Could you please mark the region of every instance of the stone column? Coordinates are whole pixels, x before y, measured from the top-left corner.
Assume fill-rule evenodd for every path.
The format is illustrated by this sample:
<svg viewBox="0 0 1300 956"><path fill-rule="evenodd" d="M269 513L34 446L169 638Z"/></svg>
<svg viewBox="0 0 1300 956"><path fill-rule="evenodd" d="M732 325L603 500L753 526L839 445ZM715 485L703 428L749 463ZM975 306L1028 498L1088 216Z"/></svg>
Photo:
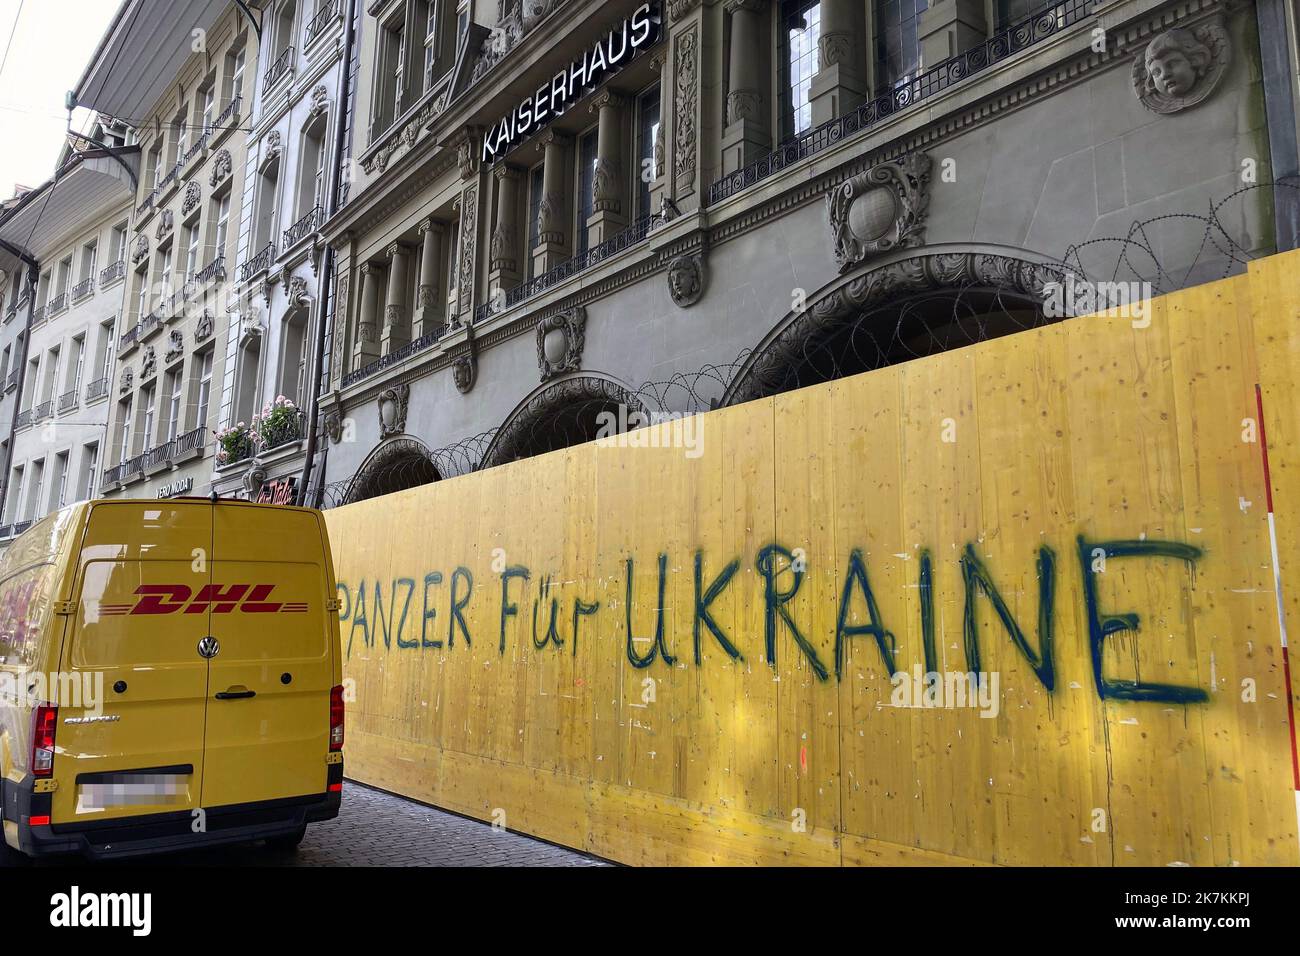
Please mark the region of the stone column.
<svg viewBox="0 0 1300 956"><path fill-rule="evenodd" d="M859 0L820 0L819 68L811 83L809 94L812 111L812 126L816 127L844 115L865 101L868 88L860 52L866 46L863 6Z"/></svg>
<svg viewBox="0 0 1300 956"><path fill-rule="evenodd" d="M987 34L983 0L933 0L931 6L921 14L918 23L918 34L921 52L921 70L926 70L949 58L964 52L985 41Z"/></svg>
<svg viewBox="0 0 1300 956"><path fill-rule="evenodd" d="M379 268L371 263L364 263L360 268L362 283L358 321L351 364L354 371L368 365L379 358L377 316L379 297L379 282L381 277Z"/></svg>
<svg viewBox="0 0 1300 956"><path fill-rule="evenodd" d="M422 238L419 285L414 334L418 338L444 327L444 302L440 294L439 266L443 259L443 238L447 228L441 223L431 219L421 224L419 231Z"/></svg>
<svg viewBox="0 0 1300 956"><path fill-rule="evenodd" d="M722 139L724 173L730 173L742 168L760 157L770 149L767 108L763 91L768 87L770 78L763 75L762 52L765 48L763 39L762 16L767 7L767 0L727 0L726 7L731 17L731 31L726 110L726 124Z"/></svg>
<svg viewBox="0 0 1300 956"><path fill-rule="evenodd" d="M518 251L519 245L519 230L517 218L519 169L503 163L494 168L493 175L496 180L497 210L496 224L490 240L490 253L489 292L493 295L499 290L511 289L520 282Z"/></svg>
<svg viewBox="0 0 1300 956"><path fill-rule="evenodd" d="M407 248L396 241L386 250L389 261L387 293L383 331L381 339L381 354L388 355L409 343L411 327L405 296L407 277Z"/></svg>
<svg viewBox="0 0 1300 956"><path fill-rule="evenodd" d="M593 180L593 215L585 225L588 230L588 248L592 248L617 234L627 225L625 186L622 156L622 129L624 112L628 102L626 98L606 89L595 96L587 112L598 115L597 148L597 160Z"/></svg>
<svg viewBox="0 0 1300 956"><path fill-rule="evenodd" d="M539 276L558 265L569 257L568 227L569 219L566 180L568 176L566 158L570 138L552 129L548 129L539 137L537 148L544 153L544 170L543 193L538 214L538 244L531 252L535 276Z"/></svg>

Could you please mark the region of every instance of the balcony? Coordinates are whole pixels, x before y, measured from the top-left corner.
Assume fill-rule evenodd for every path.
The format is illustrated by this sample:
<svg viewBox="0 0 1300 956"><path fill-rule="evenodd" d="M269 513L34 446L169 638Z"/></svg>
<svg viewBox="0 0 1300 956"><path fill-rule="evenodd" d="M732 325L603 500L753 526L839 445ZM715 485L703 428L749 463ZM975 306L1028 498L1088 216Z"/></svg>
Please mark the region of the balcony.
<svg viewBox="0 0 1300 956"><path fill-rule="evenodd" d="M342 387L346 388L371 376L391 366L399 363L433 345L442 335L443 329L438 329L412 341L403 347L383 356L378 360L362 368L343 376Z"/></svg>
<svg viewBox="0 0 1300 956"><path fill-rule="evenodd" d="M109 391L109 378L106 376L90 382L87 386L85 394L85 401L91 402L106 396Z"/></svg>
<svg viewBox="0 0 1300 956"><path fill-rule="evenodd" d="M26 531L33 523L32 519L28 519L16 522L12 525L12 533L15 537Z"/></svg>
<svg viewBox="0 0 1300 956"><path fill-rule="evenodd" d="M108 266L99 273L99 283L101 288L106 287L112 283L124 278L126 273L126 263L124 259L116 262Z"/></svg>
<svg viewBox="0 0 1300 956"><path fill-rule="evenodd" d="M225 108L214 120L211 128L214 133L219 134L224 131L223 124L233 119L237 114L242 99L242 95L235 95Z"/></svg>
<svg viewBox="0 0 1300 956"><path fill-rule="evenodd" d="M191 456L195 452L201 452L205 444L206 426L202 425L177 437L173 442L172 461L179 461Z"/></svg>
<svg viewBox="0 0 1300 956"><path fill-rule="evenodd" d="M69 300L68 293L64 292L52 299L48 307L48 316L53 316L62 312L68 307Z"/></svg>
<svg viewBox="0 0 1300 956"><path fill-rule="evenodd" d="M309 46L331 23L340 17L340 0L326 0L308 23L305 32L304 46Z"/></svg>
<svg viewBox="0 0 1300 956"><path fill-rule="evenodd" d="M193 274L187 282L183 293L185 301L192 299L214 282L222 282L226 280L225 256L218 256L201 270Z"/></svg>
<svg viewBox="0 0 1300 956"><path fill-rule="evenodd" d="M958 85L974 74L1017 54L1028 47L1055 35L1089 15L1096 0L1064 0L1002 30L969 50L943 61L910 81L901 83L845 115L784 143L775 150L746 167L720 179L709 186L705 206L712 206L814 155Z"/></svg>
<svg viewBox="0 0 1300 956"><path fill-rule="evenodd" d="M290 72L293 63L294 53L294 48L290 46L285 48L270 65L265 75L264 92L264 98L274 86Z"/></svg>
<svg viewBox="0 0 1300 956"><path fill-rule="evenodd" d="M131 352L139 344L141 331L140 323L136 323L123 333L119 340L119 344L118 353L119 357L123 357Z"/></svg>
<svg viewBox="0 0 1300 956"><path fill-rule="evenodd" d="M273 242L269 242L262 250L249 261L241 265L240 278L241 283L248 282L251 278L269 270L275 256L275 247Z"/></svg>
<svg viewBox="0 0 1300 956"><path fill-rule="evenodd" d="M92 276L83 280L74 286L71 291L71 299L74 304L94 294L96 286L94 277Z"/></svg>
<svg viewBox="0 0 1300 956"><path fill-rule="evenodd" d="M295 223L283 233L283 239L282 248L287 252L303 240L316 232L322 220L323 210L320 205L316 205L312 210Z"/></svg>
<svg viewBox="0 0 1300 956"><path fill-rule="evenodd" d="M510 308L566 280L643 241L654 227L664 221L658 214L643 217L610 239L562 263L544 274L505 292L496 303L486 303L475 309L475 322L479 322Z"/></svg>
<svg viewBox="0 0 1300 956"><path fill-rule="evenodd" d="M43 305L33 310L30 326L32 329L36 329L45 323L48 315L48 306Z"/></svg>
<svg viewBox="0 0 1300 956"><path fill-rule="evenodd" d="M79 399L79 394L78 390L75 386L73 389L61 395L58 400L58 409L60 413L68 411L77 407Z"/></svg>
<svg viewBox="0 0 1300 956"><path fill-rule="evenodd" d="M146 474L151 474L170 465L173 442L168 441L145 452L143 456L143 469Z"/></svg>
<svg viewBox="0 0 1300 956"><path fill-rule="evenodd" d="M170 310L168 300L164 300L138 324L138 338L141 343L148 340L152 335L161 330L166 315Z"/></svg>
<svg viewBox="0 0 1300 956"><path fill-rule="evenodd" d="M260 440L260 451L268 452L300 440L305 437L305 416L301 411L294 416L287 418L276 427L266 428L259 432Z"/></svg>
<svg viewBox="0 0 1300 956"><path fill-rule="evenodd" d="M44 421L53 416L54 403L52 399L36 406L33 421L34 424Z"/></svg>
<svg viewBox="0 0 1300 956"><path fill-rule="evenodd" d="M33 410L30 408L20 410L16 420L16 428L21 429L30 426L33 422Z"/></svg>

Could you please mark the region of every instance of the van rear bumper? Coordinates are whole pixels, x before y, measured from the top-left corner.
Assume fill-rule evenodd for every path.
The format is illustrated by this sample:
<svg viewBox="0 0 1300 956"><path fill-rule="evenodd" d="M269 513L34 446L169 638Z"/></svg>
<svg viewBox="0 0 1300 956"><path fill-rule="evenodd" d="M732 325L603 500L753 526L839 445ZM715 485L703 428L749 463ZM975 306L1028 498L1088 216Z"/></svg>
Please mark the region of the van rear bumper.
<svg viewBox="0 0 1300 956"><path fill-rule="evenodd" d="M33 792L31 776L18 785L4 780L4 818L17 824L20 851L34 857L77 853L95 861L216 846L291 835L309 823L337 818L341 804L341 789L320 794L205 809L205 832L193 832L194 816L189 810L82 824L31 825L31 818L49 815L50 795ZM342 764L331 765L330 782L341 781Z"/></svg>

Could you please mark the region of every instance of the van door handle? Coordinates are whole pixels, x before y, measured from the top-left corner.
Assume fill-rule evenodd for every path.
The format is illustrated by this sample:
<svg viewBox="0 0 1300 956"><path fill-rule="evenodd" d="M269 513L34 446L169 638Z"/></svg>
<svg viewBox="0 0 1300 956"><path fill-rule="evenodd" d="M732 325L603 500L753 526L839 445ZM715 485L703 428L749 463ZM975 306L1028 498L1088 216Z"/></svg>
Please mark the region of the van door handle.
<svg viewBox="0 0 1300 956"><path fill-rule="evenodd" d="M227 691L219 692L214 695L217 700L230 700L247 699L256 696L256 692L252 690L234 691L229 690Z"/></svg>

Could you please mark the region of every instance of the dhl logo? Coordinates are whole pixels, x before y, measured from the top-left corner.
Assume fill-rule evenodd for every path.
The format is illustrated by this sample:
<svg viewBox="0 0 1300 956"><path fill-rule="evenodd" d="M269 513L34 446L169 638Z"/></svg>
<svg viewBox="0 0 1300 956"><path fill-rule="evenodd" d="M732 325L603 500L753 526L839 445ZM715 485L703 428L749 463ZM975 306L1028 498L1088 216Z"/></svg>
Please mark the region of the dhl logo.
<svg viewBox="0 0 1300 956"><path fill-rule="evenodd" d="M178 584L147 584L138 586L134 592L140 599L134 604L100 604L100 613L107 615L151 615L179 613L190 614L210 613L225 614L238 610L245 613L263 614L286 613L306 613L307 603L275 602L268 600L276 586L271 584L254 584L205 585L195 594L189 586Z"/></svg>

